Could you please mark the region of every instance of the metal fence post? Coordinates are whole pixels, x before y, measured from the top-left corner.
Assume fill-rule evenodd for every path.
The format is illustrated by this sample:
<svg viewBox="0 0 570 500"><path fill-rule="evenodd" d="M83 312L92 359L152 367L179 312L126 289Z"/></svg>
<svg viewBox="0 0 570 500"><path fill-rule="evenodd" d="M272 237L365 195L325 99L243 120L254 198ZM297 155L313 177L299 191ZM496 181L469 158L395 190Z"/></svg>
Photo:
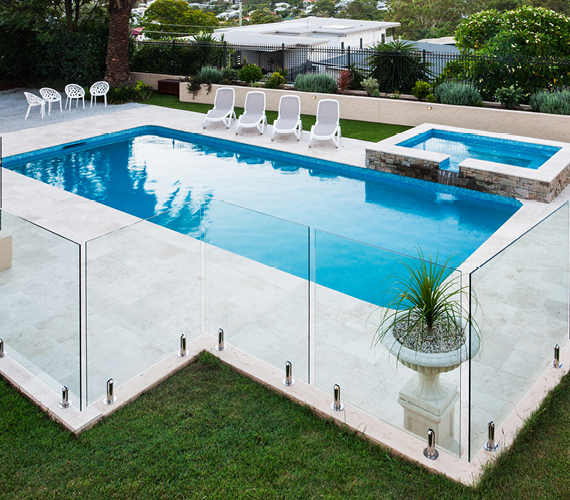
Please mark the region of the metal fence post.
<svg viewBox="0 0 570 500"><path fill-rule="evenodd" d="M172 43L172 52L171 71L171 75L175 75L176 74L175 71L176 67L175 64L175 41L173 38Z"/></svg>
<svg viewBox="0 0 570 500"><path fill-rule="evenodd" d="M513 57L512 52L509 57L509 85L512 85L513 83Z"/></svg>
<svg viewBox="0 0 570 500"><path fill-rule="evenodd" d="M281 46L282 60L282 66L283 76L285 76L284 73L286 72L285 59L285 45L283 42Z"/></svg>
<svg viewBox="0 0 570 500"><path fill-rule="evenodd" d="M351 53L350 46L348 46L347 49L347 69L350 70L351 62Z"/></svg>
<svg viewBox="0 0 570 500"><path fill-rule="evenodd" d="M223 43L223 67L227 67L228 66L227 61L227 43L225 40Z"/></svg>

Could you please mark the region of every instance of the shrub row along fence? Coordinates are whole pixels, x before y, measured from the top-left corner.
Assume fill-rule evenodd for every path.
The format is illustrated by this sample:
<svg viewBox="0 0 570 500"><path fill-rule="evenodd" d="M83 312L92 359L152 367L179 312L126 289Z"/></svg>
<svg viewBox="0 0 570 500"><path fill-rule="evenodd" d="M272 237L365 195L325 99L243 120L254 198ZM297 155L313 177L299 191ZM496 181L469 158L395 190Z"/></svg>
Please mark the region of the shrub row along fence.
<svg viewBox="0 0 570 500"><path fill-rule="evenodd" d="M368 76L378 79L381 91L388 92L394 91L409 92L417 80L431 81L436 84L451 80L471 83L477 87L484 99L492 99L498 88L513 85L528 94L541 90L559 88L570 84L570 59L536 58L510 55L506 56L468 55L411 50L389 51L372 48L316 47L281 45L247 45L223 43L216 44L171 41L167 42L137 42L133 56L132 70L142 72L187 75L194 75L204 66L211 66L239 68L248 63L255 63L266 73L282 71L287 82L293 82L298 74L323 73L337 78L341 71L349 69L353 72L355 83Z"/></svg>

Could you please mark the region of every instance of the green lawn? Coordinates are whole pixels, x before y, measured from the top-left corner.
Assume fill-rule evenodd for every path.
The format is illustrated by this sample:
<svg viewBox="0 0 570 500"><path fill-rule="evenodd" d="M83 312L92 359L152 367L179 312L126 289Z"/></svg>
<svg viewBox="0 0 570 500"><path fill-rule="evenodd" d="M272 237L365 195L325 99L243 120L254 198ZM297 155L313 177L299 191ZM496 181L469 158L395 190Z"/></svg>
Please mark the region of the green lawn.
<svg viewBox="0 0 570 500"><path fill-rule="evenodd" d="M392 457L376 446L326 420L319 419L309 410L237 373L208 354L202 354L198 360L91 429L75 438L0 377L0 499L234 499L415 499L537 499L570 498L570 378L566 376L527 425L512 448L501 456L497 464L487 470L479 488L466 487L434 474L401 458Z"/></svg>
<svg viewBox="0 0 570 500"><path fill-rule="evenodd" d="M341 119L340 121L343 137L375 142L382 140L395 134L409 129L411 127L406 126L367 122L352 120ZM213 107L212 105L189 102L191 103L180 102L176 96L153 92L151 96L144 104L154 105L197 112L205 113ZM315 116L309 115L301 115L304 130L310 130L315 121ZM278 112L272 111L267 111L266 113L269 124L272 124L277 117ZM236 113L238 117L243 113L243 108L236 108Z"/></svg>

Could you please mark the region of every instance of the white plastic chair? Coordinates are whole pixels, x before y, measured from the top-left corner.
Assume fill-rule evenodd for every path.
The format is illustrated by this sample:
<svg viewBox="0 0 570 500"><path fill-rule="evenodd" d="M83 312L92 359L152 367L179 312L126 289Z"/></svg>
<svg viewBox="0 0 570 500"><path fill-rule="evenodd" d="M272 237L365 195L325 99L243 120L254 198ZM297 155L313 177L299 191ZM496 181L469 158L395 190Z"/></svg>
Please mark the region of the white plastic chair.
<svg viewBox="0 0 570 500"><path fill-rule="evenodd" d="M234 110L235 98L235 92L234 88L228 87L221 87L217 89L215 99L213 110L209 110L203 122L203 128L205 129L208 122L215 122L222 121L229 130L232 118L236 120L236 115Z"/></svg>
<svg viewBox="0 0 570 500"><path fill-rule="evenodd" d="M95 83L90 87L91 102L90 107L92 107L94 100L96 105L98 95L99 96L103 96L104 100L105 108L107 105L107 101L106 96L108 92L110 87L108 82L104 81L99 81Z"/></svg>
<svg viewBox="0 0 570 500"><path fill-rule="evenodd" d="M23 92L26 98L28 103L28 109L25 117L25 121L27 119L30 111L31 107L35 106L39 106L41 107L40 111L42 119L44 118L45 114L45 101L39 97L33 94L27 92Z"/></svg>
<svg viewBox="0 0 570 500"><path fill-rule="evenodd" d="M247 93L245 101L244 112L239 118L237 125L236 134L237 136L241 128L256 128L262 136L264 129L267 124L267 120L265 112L266 100L265 93L261 91L252 91Z"/></svg>
<svg viewBox="0 0 570 500"><path fill-rule="evenodd" d="M59 102L60 106L60 111L62 114L62 106L61 97L60 93L53 89L49 88L40 88L40 94L43 100L48 103L48 115L52 114L51 113L51 107L53 102Z"/></svg>
<svg viewBox="0 0 570 500"><path fill-rule="evenodd" d="M294 133L298 141L300 141L302 129L302 124L300 114L300 100L299 96L293 95L285 95L280 98L278 117L273 126L273 130L271 140L273 140L276 133Z"/></svg>
<svg viewBox="0 0 570 500"><path fill-rule="evenodd" d="M330 140L332 139L337 149L339 148L341 136L341 128L339 123L340 111L338 101L333 99L324 99L318 102L316 121L312 128L308 146L311 147L312 140Z"/></svg>
<svg viewBox="0 0 570 500"><path fill-rule="evenodd" d="M66 106L65 104L66 110L69 102L69 108L71 111L71 104L74 99L77 101L76 106L77 108L80 98L83 103L83 109L85 109L84 101L85 91L82 87L76 84L69 84L65 87L66 99Z"/></svg>

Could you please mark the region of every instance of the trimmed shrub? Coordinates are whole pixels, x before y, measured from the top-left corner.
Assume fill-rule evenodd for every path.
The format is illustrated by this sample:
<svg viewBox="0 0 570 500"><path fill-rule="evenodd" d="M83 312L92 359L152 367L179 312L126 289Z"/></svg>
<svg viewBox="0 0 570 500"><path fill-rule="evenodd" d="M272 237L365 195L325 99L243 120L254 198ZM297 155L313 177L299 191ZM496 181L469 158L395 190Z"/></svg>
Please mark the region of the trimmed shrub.
<svg viewBox="0 0 570 500"><path fill-rule="evenodd" d="M218 69L213 67L205 66L196 74L195 79L201 83L210 85L214 84L218 84L222 83L223 76L222 72Z"/></svg>
<svg viewBox="0 0 570 500"><path fill-rule="evenodd" d="M247 64L239 70L239 79L250 84L257 82L262 78L262 71L260 67L254 64Z"/></svg>
<svg viewBox="0 0 570 500"><path fill-rule="evenodd" d="M435 89L435 96L437 101L444 104L460 105L467 106L472 106L482 101L480 93L478 91L473 85L455 82L447 82L437 86Z"/></svg>
<svg viewBox="0 0 570 500"><path fill-rule="evenodd" d="M412 95L421 100L422 100L432 93L432 86L429 82L421 81L417 81L411 91Z"/></svg>
<svg viewBox="0 0 570 500"><path fill-rule="evenodd" d="M566 90L554 91L556 92L543 91L533 94L530 98L530 105L532 110L544 113L570 115L570 91Z"/></svg>
<svg viewBox="0 0 570 500"><path fill-rule="evenodd" d="M304 92L327 93L337 93L337 83L335 79L329 75L308 73L309 74L300 74L295 78L294 86L296 90Z"/></svg>
<svg viewBox="0 0 570 500"><path fill-rule="evenodd" d="M222 69L222 83L228 84L237 81L239 77L239 71L236 69L226 67Z"/></svg>
<svg viewBox="0 0 570 500"><path fill-rule="evenodd" d="M123 104L129 102L140 102L148 99L152 92L152 87L146 85L141 81L137 81L135 86L130 86L122 85L115 87L111 87L107 95L107 99L110 104Z"/></svg>
<svg viewBox="0 0 570 500"><path fill-rule="evenodd" d="M508 109L512 109L521 103L525 96L523 90L513 85L508 86L510 87L503 87L497 90L494 97L496 101L500 102L503 107Z"/></svg>
<svg viewBox="0 0 570 500"><path fill-rule="evenodd" d="M278 72L274 72L271 76L265 83L265 88L273 89L277 89L278 88L282 85L284 84L284 77Z"/></svg>

